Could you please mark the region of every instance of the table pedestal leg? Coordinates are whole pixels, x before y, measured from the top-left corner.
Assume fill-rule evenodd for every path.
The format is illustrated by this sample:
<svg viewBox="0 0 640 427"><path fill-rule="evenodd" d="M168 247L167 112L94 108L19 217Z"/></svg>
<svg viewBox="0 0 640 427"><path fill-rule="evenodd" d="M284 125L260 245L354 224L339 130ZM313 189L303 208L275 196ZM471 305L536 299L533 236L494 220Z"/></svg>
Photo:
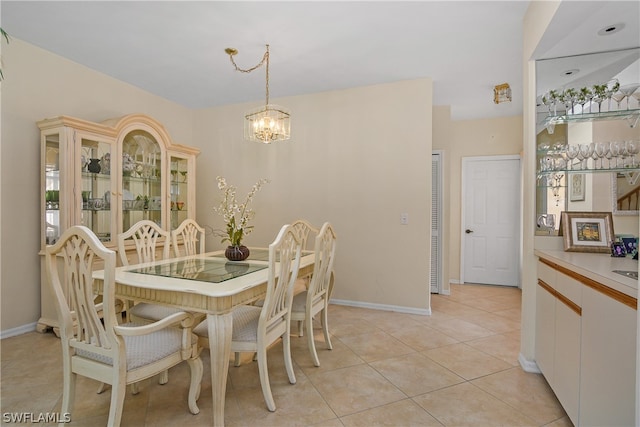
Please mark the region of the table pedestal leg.
<svg viewBox="0 0 640 427"><path fill-rule="evenodd" d="M212 387L213 411L213 426L224 426L224 416L226 385L227 381L229 360L232 336L232 317L231 313L215 315L208 315L207 320L210 348L211 380Z"/></svg>

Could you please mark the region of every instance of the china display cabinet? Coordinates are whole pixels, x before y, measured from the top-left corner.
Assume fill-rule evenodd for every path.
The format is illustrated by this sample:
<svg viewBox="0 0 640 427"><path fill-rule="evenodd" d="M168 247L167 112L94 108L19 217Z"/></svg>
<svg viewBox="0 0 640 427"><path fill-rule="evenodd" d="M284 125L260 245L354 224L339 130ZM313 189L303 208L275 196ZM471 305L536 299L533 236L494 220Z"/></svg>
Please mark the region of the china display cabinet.
<svg viewBox="0 0 640 427"><path fill-rule="evenodd" d="M187 218L195 219L195 160L200 150L174 143L162 125L147 115L133 114L99 123L63 116L42 120L37 123L41 133L41 248L56 242L61 234L72 225L84 225L91 229L107 247L117 250L117 235L143 219L152 220L168 231L175 229ZM42 310L37 329L42 332L57 325L57 319L42 265Z"/></svg>

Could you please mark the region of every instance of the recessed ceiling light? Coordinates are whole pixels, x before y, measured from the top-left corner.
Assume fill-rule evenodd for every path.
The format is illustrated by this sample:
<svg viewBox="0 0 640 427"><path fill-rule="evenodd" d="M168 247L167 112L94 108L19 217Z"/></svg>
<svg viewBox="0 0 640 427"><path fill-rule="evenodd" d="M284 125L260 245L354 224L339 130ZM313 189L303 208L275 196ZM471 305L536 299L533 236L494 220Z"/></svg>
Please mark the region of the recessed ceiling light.
<svg viewBox="0 0 640 427"><path fill-rule="evenodd" d="M567 70L562 73L565 76L570 76L579 73L580 70L578 69L569 69L571 70Z"/></svg>
<svg viewBox="0 0 640 427"><path fill-rule="evenodd" d="M625 25L624 23L619 23L615 24L606 26L598 31L598 35L602 36L614 34L624 29Z"/></svg>

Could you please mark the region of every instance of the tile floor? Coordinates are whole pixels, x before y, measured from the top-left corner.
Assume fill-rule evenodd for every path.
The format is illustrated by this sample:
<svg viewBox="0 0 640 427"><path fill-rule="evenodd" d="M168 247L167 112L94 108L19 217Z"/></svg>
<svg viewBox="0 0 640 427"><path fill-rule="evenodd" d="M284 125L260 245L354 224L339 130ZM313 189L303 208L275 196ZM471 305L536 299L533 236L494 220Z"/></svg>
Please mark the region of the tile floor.
<svg viewBox="0 0 640 427"><path fill-rule="evenodd" d="M297 384L289 385L283 363L281 345L276 345L269 351L269 370L277 411L270 414L264 403L255 364L247 354L241 367L230 366L226 399L225 420L228 426L572 426L570 421L542 376L524 372L517 363L520 335L520 290L495 286L451 285L451 296L432 295L432 316L421 316L334 305L329 308L333 350L326 350L320 327L316 325L316 338L321 366L313 367L304 338L294 337L292 347ZM52 333L42 334L34 332L1 341L1 414L27 412L37 414L59 410L61 401L61 369L59 341ZM211 423L211 395L208 350L203 351L205 369L198 415L190 414L187 407L188 371L185 363L170 370L170 383L161 387L153 377L141 383L139 395L126 394L122 426L205 426ZM92 427L106 424L110 393L96 394L97 382L80 377L78 381L77 398L71 425Z"/></svg>

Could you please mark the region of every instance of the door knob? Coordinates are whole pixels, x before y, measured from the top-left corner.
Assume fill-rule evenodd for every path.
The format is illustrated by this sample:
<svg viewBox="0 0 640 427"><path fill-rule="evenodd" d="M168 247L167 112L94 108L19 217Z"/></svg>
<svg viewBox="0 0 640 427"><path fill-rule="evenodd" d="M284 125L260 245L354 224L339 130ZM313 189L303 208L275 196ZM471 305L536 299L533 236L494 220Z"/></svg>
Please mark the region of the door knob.
<svg viewBox="0 0 640 427"><path fill-rule="evenodd" d="M467 234L473 233L473 230L469 229L466 229L465 232Z"/></svg>

